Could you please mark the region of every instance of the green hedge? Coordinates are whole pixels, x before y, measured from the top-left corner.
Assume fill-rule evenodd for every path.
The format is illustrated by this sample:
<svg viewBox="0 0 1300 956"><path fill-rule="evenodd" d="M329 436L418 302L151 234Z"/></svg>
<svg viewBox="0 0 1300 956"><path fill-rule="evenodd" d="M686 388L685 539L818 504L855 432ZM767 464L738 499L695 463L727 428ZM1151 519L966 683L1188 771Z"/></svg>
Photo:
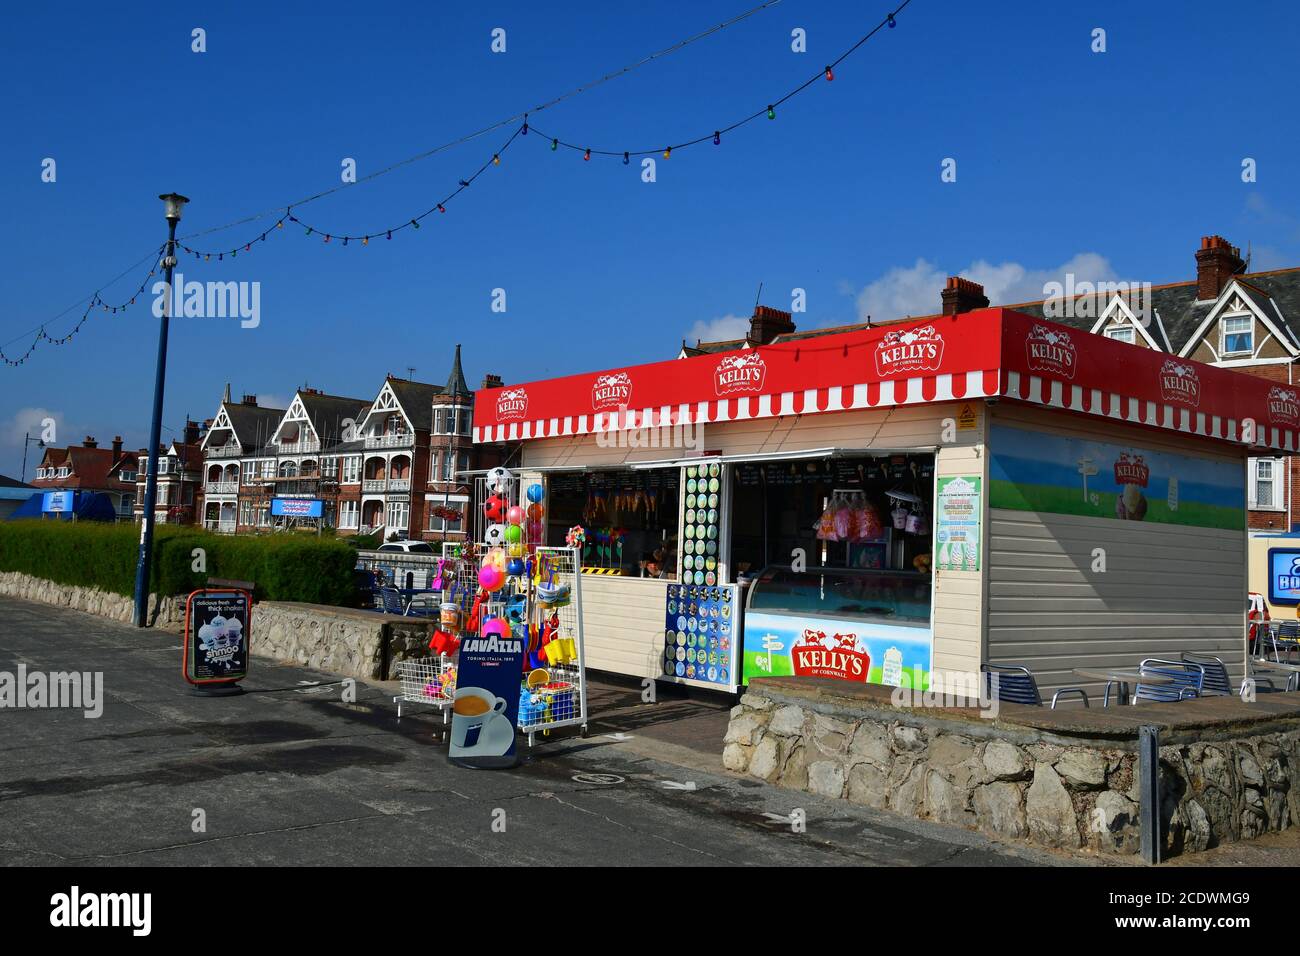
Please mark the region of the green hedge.
<svg viewBox="0 0 1300 956"><path fill-rule="evenodd" d="M256 583L256 598L347 606L355 604L354 570L357 552L342 541L292 535L244 536L217 535L191 526L157 525L155 531L151 592L166 595L184 594L204 586L208 577L248 580ZM92 587L128 596L133 594L140 533L138 525L40 520L0 522L0 571L16 571L68 585ZM194 548L205 549L206 571L194 571Z"/></svg>

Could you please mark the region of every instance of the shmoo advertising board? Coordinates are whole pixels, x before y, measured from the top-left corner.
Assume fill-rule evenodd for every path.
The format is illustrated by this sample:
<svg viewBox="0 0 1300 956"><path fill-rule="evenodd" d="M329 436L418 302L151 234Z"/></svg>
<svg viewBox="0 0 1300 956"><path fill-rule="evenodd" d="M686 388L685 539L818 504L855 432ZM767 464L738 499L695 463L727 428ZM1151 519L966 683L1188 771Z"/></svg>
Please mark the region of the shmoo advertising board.
<svg viewBox="0 0 1300 956"><path fill-rule="evenodd" d="M187 601L183 667L185 679L194 685L232 684L245 677L248 671L249 627L251 616L251 598L247 591L223 589L219 590L202 590L191 593Z"/></svg>

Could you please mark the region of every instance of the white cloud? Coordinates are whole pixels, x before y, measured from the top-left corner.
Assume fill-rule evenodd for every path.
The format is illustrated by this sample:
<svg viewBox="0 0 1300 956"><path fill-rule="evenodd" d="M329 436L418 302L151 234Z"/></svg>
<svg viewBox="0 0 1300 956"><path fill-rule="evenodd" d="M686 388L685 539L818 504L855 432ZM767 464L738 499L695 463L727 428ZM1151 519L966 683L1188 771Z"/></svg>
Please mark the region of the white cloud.
<svg viewBox="0 0 1300 956"><path fill-rule="evenodd" d="M725 341L743 338L748 334L750 327L750 318L730 314L708 321L697 321L686 334L687 345L692 345L697 341L710 342Z"/></svg>
<svg viewBox="0 0 1300 956"><path fill-rule="evenodd" d="M69 432L64 413L41 407L28 407L20 409L0 427L0 440L6 445L23 446L25 434L34 438L42 438L46 420L53 420L55 428L50 444L68 444L64 439Z"/></svg>
<svg viewBox="0 0 1300 956"><path fill-rule="evenodd" d="M982 285L992 305L1003 305L1042 300L1047 282L1065 282L1066 274L1072 274L1075 285L1082 282L1119 281L1114 269L1106 258L1095 253L1078 253L1056 268L1030 269L1017 262L992 263L979 259L960 270L947 271L924 259L919 259L910 267L894 267L883 276L864 287L857 293L857 307L860 320L887 321L912 316L931 315L941 311L942 303L941 295L947 275L960 275Z"/></svg>

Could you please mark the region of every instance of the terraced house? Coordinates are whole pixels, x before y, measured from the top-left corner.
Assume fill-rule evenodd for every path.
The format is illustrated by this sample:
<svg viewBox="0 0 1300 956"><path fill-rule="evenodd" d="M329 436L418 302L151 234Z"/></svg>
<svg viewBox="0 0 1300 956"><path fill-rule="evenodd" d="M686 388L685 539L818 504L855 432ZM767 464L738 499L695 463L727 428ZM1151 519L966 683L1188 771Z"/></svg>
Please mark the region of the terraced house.
<svg viewBox="0 0 1300 956"><path fill-rule="evenodd" d="M205 438L204 524L212 530L233 533L328 527L342 534L377 534L385 539L403 538L437 540L462 538L470 488L466 471L498 463L500 450L470 443L473 394L465 381L458 348L446 386L387 376L373 400L327 394L315 388L299 388L286 410L259 407L255 396L246 395L241 403L230 402L229 387Z"/></svg>

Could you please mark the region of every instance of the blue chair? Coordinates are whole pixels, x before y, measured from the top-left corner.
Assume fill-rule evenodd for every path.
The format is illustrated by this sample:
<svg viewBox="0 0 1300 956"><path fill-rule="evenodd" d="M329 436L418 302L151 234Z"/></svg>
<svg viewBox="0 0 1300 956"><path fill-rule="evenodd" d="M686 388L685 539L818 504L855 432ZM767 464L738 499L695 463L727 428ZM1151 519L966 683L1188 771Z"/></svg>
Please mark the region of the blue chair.
<svg viewBox="0 0 1300 956"><path fill-rule="evenodd" d="M1134 694L1133 703L1143 700L1155 702L1171 702L1200 696L1205 681L1205 668L1195 663L1152 658L1142 660L1139 666L1139 674L1169 678L1169 682L1145 683L1139 678Z"/></svg>
<svg viewBox="0 0 1300 956"><path fill-rule="evenodd" d="M1184 652L1180 655L1182 662L1196 664L1202 667L1204 672L1204 681L1201 690L1202 695L1235 696L1225 663L1217 657L1191 652Z"/></svg>
<svg viewBox="0 0 1300 956"><path fill-rule="evenodd" d="M378 592L381 603L381 608L384 613L393 614L404 617L406 609L403 604L400 593L394 587L381 587Z"/></svg>
<svg viewBox="0 0 1300 956"><path fill-rule="evenodd" d="M1035 680L1031 672L1023 666L982 663L979 668L985 676L986 695L1001 702L1043 707L1043 701ZM1062 695L1079 694L1085 707L1090 707L1088 696L1082 688L1071 687L1058 689L1052 698L1051 709L1055 709L1058 700Z"/></svg>

